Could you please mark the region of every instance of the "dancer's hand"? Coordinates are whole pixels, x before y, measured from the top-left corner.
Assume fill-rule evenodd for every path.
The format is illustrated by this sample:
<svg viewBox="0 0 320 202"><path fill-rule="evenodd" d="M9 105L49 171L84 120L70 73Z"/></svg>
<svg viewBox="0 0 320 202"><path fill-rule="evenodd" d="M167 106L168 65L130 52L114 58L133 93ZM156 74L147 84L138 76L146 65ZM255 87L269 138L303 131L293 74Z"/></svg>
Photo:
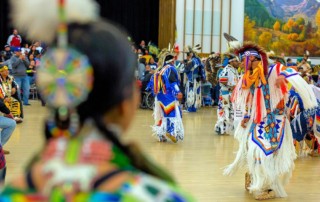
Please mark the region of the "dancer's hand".
<svg viewBox="0 0 320 202"><path fill-rule="evenodd" d="M285 84L286 80L284 76L282 75L280 75L276 80L275 86L276 85L279 89L281 85L284 84Z"/></svg>
<svg viewBox="0 0 320 202"><path fill-rule="evenodd" d="M183 94L180 92L179 92L176 97L177 97L177 98L180 102L183 98Z"/></svg>
<svg viewBox="0 0 320 202"><path fill-rule="evenodd" d="M246 128L246 124L249 120L249 118L244 118L241 122L241 126L244 128Z"/></svg>

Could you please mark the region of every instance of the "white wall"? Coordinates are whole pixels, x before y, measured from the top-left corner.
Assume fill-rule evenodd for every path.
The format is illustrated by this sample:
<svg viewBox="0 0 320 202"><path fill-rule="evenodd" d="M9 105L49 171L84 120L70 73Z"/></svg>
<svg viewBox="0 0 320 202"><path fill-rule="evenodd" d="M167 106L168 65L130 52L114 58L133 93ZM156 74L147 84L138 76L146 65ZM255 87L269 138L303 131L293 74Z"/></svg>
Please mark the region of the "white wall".
<svg viewBox="0 0 320 202"><path fill-rule="evenodd" d="M231 23L230 34L238 39L242 41L243 37L244 5L244 0L195 0L195 6L194 4L194 0L177 0L176 13L177 37L176 43L178 44L181 50L187 45L191 45L202 44L202 53L209 53L212 51L219 52L223 52L227 50L226 41L221 33L229 32L229 15L231 18ZM230 2L232 2L231 6L232 8L232 14L230 15L229 8ZM211 30L212 18L213 13L213 30ZM222 22L222 30L220 30L220 22ZM222 20L220 20L220 15L222 11ZM221 12L221 1L223 6ZM186 6L186 11L184 11L184 6ZM186 18L184 22L184 15L186 15ZM193 28L193 20L195 20L194 26ZM203 23L202 23L202 14L203 16ZM185 44L183 42L185 36ZM194 38L193 44L192 42L192 38ZM201 44L201 39L204 42ZM220 39L221 41L221 49L220 46ZM202 28L202 24L205 26ZM213 5L213 11L212 8L212 3Z"/></svg>

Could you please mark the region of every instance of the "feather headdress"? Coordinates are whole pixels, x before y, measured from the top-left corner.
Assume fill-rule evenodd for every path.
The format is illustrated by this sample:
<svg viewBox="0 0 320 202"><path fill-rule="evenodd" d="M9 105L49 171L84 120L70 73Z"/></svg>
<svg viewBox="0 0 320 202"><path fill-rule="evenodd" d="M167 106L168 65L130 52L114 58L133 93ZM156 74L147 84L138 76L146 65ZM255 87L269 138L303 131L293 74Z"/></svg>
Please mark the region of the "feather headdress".
<svg viewBox="0 0 320 202"><path fill-rule="evenodd" d="M237 49L241 47L241 43L234 37L226 33L224 33L224 36L227 41L227 45L229 50L229 52L231 52L235 49Z"/></svg>
<svg viewBox="0 0 320 202"><path fill-rule="evenodd" d="M234 53L237 55L239 55L240 60L245 57L250 57L248 56L253 55L261 59L264 71L264 74L267 75L268 73L268 57L266 52L263 48L256 44L252 42L244 42L244 43L241 48L234 49Z"/></svg>
<svg viewBox="0 0 320 202"><path fill-rule="evenodd" d="M174 57L175 55L173 47L172 48L170 43L168 47L169 48L166 48L162 49L158 56L159 60L158 61L158 68L162 68L165 64L167 62L171 62L167 60L166 62L166 58L169 56L170 56Z"/></svg>
<svg viewBox="0 0 320 202"><path fill-rule="evenodd" d="M202 48L200 44L198 44L193 47L189 46L185 46L184 51L182 52L187 53L195 53L196 54L199 50L200 52Z"/></svg>

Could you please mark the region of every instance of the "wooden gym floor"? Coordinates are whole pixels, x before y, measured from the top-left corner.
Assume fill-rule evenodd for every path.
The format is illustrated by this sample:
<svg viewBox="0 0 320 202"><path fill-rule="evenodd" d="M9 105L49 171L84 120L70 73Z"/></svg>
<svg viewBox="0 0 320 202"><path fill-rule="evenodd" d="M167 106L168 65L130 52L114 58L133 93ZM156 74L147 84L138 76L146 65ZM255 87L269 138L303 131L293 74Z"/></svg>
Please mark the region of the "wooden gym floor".
<svg viewBox="0 0 320 202"><path fill-rule="evenodd" d="M147 153L157 162L169 170L176 178L179 183L185 190L189 192L200 202L243 202L256 201L244 190L244 171L240 171L232 177L226 177L222 175L222 168L232 162L234 158L234 153L237 149L238 145L232 136L219 136L215 134L213 129L216 118L216 109L212 108L203 108L196 113L183 113L183 120L185 128L185 138L184 142L176 144L164 143L157 142L152 136L150 127L153 123L152 115L152 111L148 110L138 110L135 120L128 134L126 134L124 138L127 142L132 140L140 144L143 150ZM18 125L13 135L5 147L5 149L10 150L11 154L6 156L8 164L7 177L8 182L24 170L23 168L32 155L40 149L43 143L43 121L48 113L47 109L41 106L40 101L31 101L31 106L25 107L25 118L23 123ZM319 195L320 193L320 158L307 157L296 160L296 167L291 180L286 188L289 198L271 200L274 201L286 201L299 202L304 200L310 202L320 201Z"/></svg>

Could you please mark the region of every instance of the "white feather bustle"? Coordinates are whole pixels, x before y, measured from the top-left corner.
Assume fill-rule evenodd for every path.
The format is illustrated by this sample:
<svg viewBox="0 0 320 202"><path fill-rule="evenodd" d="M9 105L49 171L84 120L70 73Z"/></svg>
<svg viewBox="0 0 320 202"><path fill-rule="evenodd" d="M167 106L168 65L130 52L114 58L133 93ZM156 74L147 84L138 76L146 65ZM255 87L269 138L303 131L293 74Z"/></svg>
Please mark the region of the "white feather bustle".
<svg viewBox="0 0 320 202"><path fill-rule="evenodd" d="M11 0L11 6L12 10L11 15L14 25L20 31L27 34L28 38L33 39L41 40L47 42L52 42L55 38L59 23L58 0ZM99 7L97 3L93 0L66 0L66 7L67 23L78 23L83 24L92 22L98 19L99 15Z"/></svg>
<svg viewBox="0 0 320 202"><path fill-rule="evenodd" d="M242 46L240 42L238 41L230 41L229 43L228 41L229 47L231 50L238 49Z"/></svg>
<svg viewBox="0 0 320 202"><path fill-rule="evenodd" d="M287 78L285 79L290 83L291 83L295 90L300 96L301 98L305 109L312 109L316 107L317 107L318 103L317 102L316 96L311 86L299 75L295 75Z"/></svg>

